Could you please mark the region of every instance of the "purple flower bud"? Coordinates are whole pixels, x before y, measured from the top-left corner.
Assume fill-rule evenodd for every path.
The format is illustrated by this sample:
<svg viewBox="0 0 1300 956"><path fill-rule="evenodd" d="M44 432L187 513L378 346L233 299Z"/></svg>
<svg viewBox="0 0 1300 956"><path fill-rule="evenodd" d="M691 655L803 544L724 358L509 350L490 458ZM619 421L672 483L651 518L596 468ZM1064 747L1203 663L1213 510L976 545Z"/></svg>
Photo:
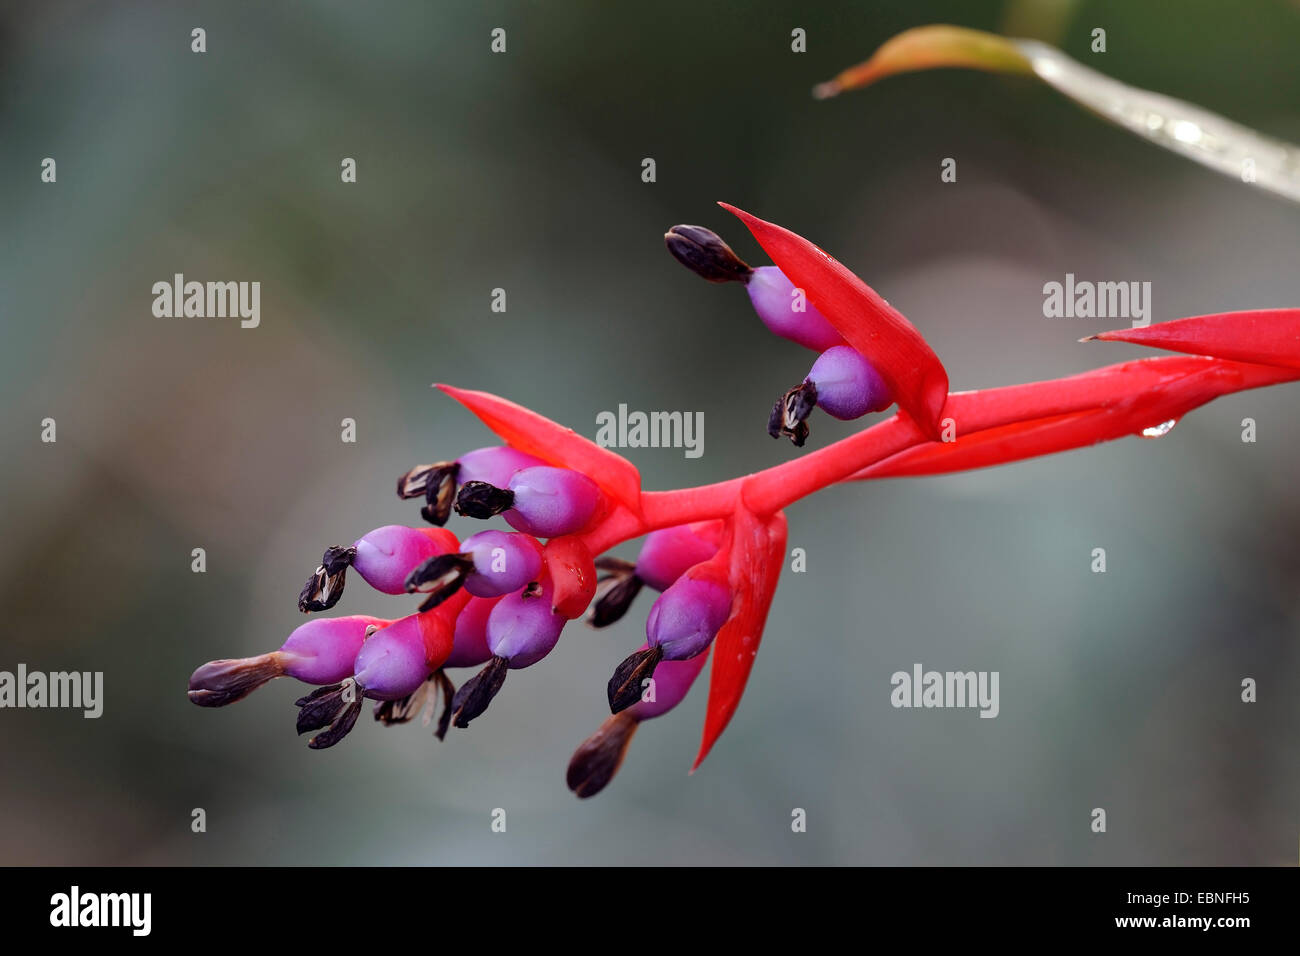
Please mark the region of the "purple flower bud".
<svg viewBox="0 0 1300 956"><path fill-rule="evenodd" d="M490 598L516 591L537 578L541 567L541 548L535 539L526 534L487 530L468 537L461 543L461 552L472 559L473 569L465 579L465 589L475 597Z"/></svg>
<svg viewBox="0 0 1300 956"><path fill-rule="evenodd" d="M557 537L582 530L596 511L601 494L596 484L586 476L574 470L541 466L521 470L510 479L509 489L514 495L513 507L504 514L507 523L519 531L539 537Z"/></svg>
<svg viewBox="0 0 1300 956"><path fill-rule="evenodd" d="M731 609L731 595L729 589L719 582L703 577L684 576L662 593L652 608L647 621L648 646L625 659L615 671L608 684L607 691L611 711L616 714L635 704L640 698L644 681L654 673L661 660L685 660L695 657L707 648L729 616Z"/></svg>
<svg viewBox="0 0 1300 956"><path fill-rule="evenodd" d="M641 721L660 716L680 703L701 671L708 657L708 653L703 653L685 661L660 661L653 671L653 681L643 689L636 703L606 719L596 733L583 742L575 752L567 768L566 781L570 789L580 798L590 797L602 791L614 777L620 767L635 731Z"/></svg>
<svg viewBox="0 0 1300 956"><path fill-rule="evenodd" d="M805 380L816 387L816 404L833 417L842 420L852 420L870 412L883 410L892 403L888 387L880 375L867 359L856 350L846 345L828 348L814 363Z"/></svg>
<svg viewBox="0 0 1300 956"><path fill-rule="evenodd" d="M367 616L351 616L347 617L312 619L295 629L280 650L286 656L285 674L311 684L328 684L340 681L354 673L353 664L365 641L368 629L385 625L387 621Z"/></svg>
<svg viewBox="0 0 1300 956"><path fill-rule="evenodd" d="M388 594L404 594L406 578L414 568L434 556L444 553L448 549L434 535L453 539L449 532L390 525L378 528L361 537L350 547L331 547L325 551L320 565L308 580L299 597L298 608L305 612L325 610L334 606L343 595L347 569L351 567L375 589Z"/></svg>
<svg viewBox="0 0 1300 956"><path fill-rule="evenodd" d="M405 579L412 569L428 559L444 552L443 548L420 529L396 525L389 525L371 531L356 541L354 545L356 553L351 565L363 579L378 591L387 594L405 594Z"/></svg>
<svg viewBox="0 0 1300 956"><path fill-rule="evenodd" d="M507 595L500 600L490 613L487 626L487 643L493 654L508 660L511 670L528 667L545 657L557 644L565 619L552 611L552 593L549 585L531 592L526 590Z"/></svg>
<svg viewBox="0 0 1300 956"><path fill-rule="evenodd" d="M426 503L421 510L422 516L430 523L441 526L448 520L458 484L479 481L504 487L515 472L522 468L545 464L540 459L506 446L495 446L470 451L454 462L441 462L413 467L397 480L397 495L404 499L425 496Z"/></svg>
<svg viewBox="0 0 1300 956"><path fill-rule="evenodd" d="M702 652L686 660L662 660L653 670L653 685L642 690L641 698L626 712L641 720L651 719L662 715L677 706L685 697L709 658L707 652Z"/></svg>
<svg viewBox="0 0 1300 956"><path fill-rule="evenodd" d="M526 667L542 659L554 648L566 619L552 611L552 590L547 586L527 589L501 597L489 613L486 628L486 641L492 657L481 671L462 685L453 701L453 724L463 728L484 712L503 684L508 670Z"/></svg>
<svg viewBox="0 0 1300 956"><path fill-rule="evenodd" d="M669 587L689 568L713 557L718 548L717 543L707 539L689 525L682 525L654 531L647 536L636 562L636 575L652 588L663 592Z"/></svg>
<svg viewBox="0 0 1300 956"><path fill-rule="evenodd" d="M499 487L506 487L514 474L522 469L545 465L542 460L508 446L495 446L478 449L467 453L458 459L459 470L458 479L462 484L472 481L480 481Z"/></svg>
<svg viewBox="0 0 1300 956"><path fill-rule="evenodd" d="M386 624L382 619L365 616L351 616L339 618L311 620L294 630L278 651L253 657L212 661L198 668L190 678L188 697L196 705L210 707L222 706L238 701L268 681L281 676L291 676L310 683L328 683L340 681L352 674L354 660L362 646L368 629Z"/></svg>
<svg viewBox="0 0 1300 956"><path fill-rule="evenodd" d="M794 295L794 285L776 265L755 268L746 285L746 289L757 314L769 330L782 337L819 352L844 343L840 335L826 318L806 299ZM801 303L805 311L796 311L796 302Z"/></svg>
<svg viewBox="0 0 1300 956"><path fill-rule="evenodd" d="M688 576L679 579L656 600L647 619L647 635L650 646L661 648L665 660L687 660L707 648L730 614L732 601L730 590L719 582L705 578Z"/></svg>
<svg viewBox="0 0 1300 956"><path fill-rule="evenodd" d="M432 557L412 570L405 580L406 591L430 595L419 610L427 611L440 604L463 586L475 597L494 597L520 588L536 579L541 566L541 546L531 536L492 530L479 533L466 539L458 552Z"/></svg>
<svg viewBox="0 0 1300 956"><path fill-rule="evenodd" d="M804 382L788 391L776 403L769 418L768 432L774 438L788 435L796 446L802 446L809 433L807 420L814 407L820 407L839 420L853 420L869 412L886 409L892 402L887 384L867 359L851 347L842 345L829 348L817 359Z"/></svg>
<svg viewBox="0 0 1300 956"><path fill-rule="evenodd" d="M503 513L507 522L518 531L539 537L555 537L580 531L590 521L600 501L601 494L597 485L584 475L573 470L548 466L537 466L519 470L504 488L484 482L469 482L462 488L455 505L458 512L469 517L484 518Z"/></svg>
<svg viewBox="0 0 1300 956"><path fill-rule="evenodd" d="M353 673L355 681L364 690L364 696L380 700L401 698L415 691L433 670L428 666L423 629L420 615L414 614L400 619L377 631L367 639L356 656Z"/></svg>
<svg viewBox="0 0 1300 956"><path fill-rule="evenodd" d="M643 586L648 585L662 592L691 567L709 559L716 553L718 545L707 528L713 521L697 525L683 525L655 531L648 535L635 564L607 556L597 559L596 566L601 575L596 595L587 619L591 626L599 628L613 623L622 618Z"/></svg>

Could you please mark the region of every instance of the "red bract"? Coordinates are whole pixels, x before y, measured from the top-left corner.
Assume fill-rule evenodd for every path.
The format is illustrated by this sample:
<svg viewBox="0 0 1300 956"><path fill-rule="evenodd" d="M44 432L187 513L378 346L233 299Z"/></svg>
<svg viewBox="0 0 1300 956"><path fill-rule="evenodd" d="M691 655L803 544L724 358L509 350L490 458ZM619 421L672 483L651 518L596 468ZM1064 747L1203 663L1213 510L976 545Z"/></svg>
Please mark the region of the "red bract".
<svg viewBox="0 0 1300 956"><path fill-rule="evenodd" d="M870 360L888 384L895 400L930 437L939 438L939 422L948 390L948 376L937 355L911 323L861 279L820 248L795 233L725 203L720 205L740 218L778 267L808 298L853 348Z"/></svg>
<svg viewBox="0 0 1300 956"><path fill-rule="evenodd" d="M1150 326L1104 332L1081 340L1121 341L1179 352L1212 356L1244 362L1300 368L1300 309L1267 309L1212 314L1169 321Z"/></svg>
<svg viewBox="0 0 1300 956"><path fill-rule="evenodd" d="M691 770L701 764L737 709L755 659L782 566L787 538L787 521L782 512L760 519L742 505L737 507L731 522L732 539L729 544L728 580L733 593L733 612L716 637L705 723L700 748Z"/></svg>
<svg viewBox="0 0 1300 956"><path fill-rule="evenodd" d="M522 406L486 392L463 389L437 383L437 388L458 401L482 420L486 426L512 447L561 467L573 469L587 475L606 492L633 512L639 510L640 476L635 466L625 458L558 424Z"/></svg>
<svg viewBox="0 0 1300 956"><path fill-rule="evenodd" d="M1002 464L1133 435L1159 436L1166 425L1220 395L1300 379L1300 370L1273 368L1198 356L1145 359L1104 368L1064 379L1018 386L952 394L946 413L953 420L956 436L954 441L917 445L854 474L853 479L911 476L952 472Z"/></svg>
<svg viewBox="0 0 1300 956"><path fill-rule="evenodd" d="M454 510L466 517L502 516L528 533L484 532L461 544L449 530L430 531L438 553L396 548L426 532L390 525L364 537L378 554L331 546L308 587L304 610L323 610L341 595L343 570L357 560L359 576L384 591L399 579L431 609L395 623L379 642L368 643L391 622L359 617L300 629L278 652L199 667L191 681L191 699L204 706L222 706L281 674L333 681L300 700L299 731L320 730L311 746L330 747L352 729L359 707L354 688L383 700L375 715L384 723L402 723L440 698L445 702L435 735L478 719L502 688L507 672L543 663L568 622L596 603L589 622L601 627L622 618L643 585L662 591L647 620L647 642L620 665L605 689L612 715L575 755L567 777L573 792L587 797L610 783L637 723L675 707L713 650L710 689L697 768L735 714L752 669L787 549L785 507L837 482L952 472L997 465L1132 435L1162 436L1185 414L1220 395L1300 379L1300 310L1286 309L1208 315L1094 336L1193 353L1131 361L1055 380L949 394L946 371L915 328L857 277L808 241L730 206L749 228L780 269L883 379L899 404L898 413L845 439L763 471L700 487L645 493L632 463L540 414L488 393L437 386L474 413L508 445L410 469L398 482L399 498L425 497L425 520L441 525ZM507 594L475 599L460 586L474 574L510 582ZM655 532L636 564L603 554L614 546ZM456 690L443 670L448 661L484 667ZM701 226L677 229L706 251L726 246ZM678 254L708 279L715 273L694 247ZM425 654L415 656L405 635L413 623L422 629ZM826 400L836 408L837 367L822 377ZM782 330L797 342L805 330L795 321ZM788 393L802 400L807 382ZM536 535L554 533L544 547Z"/></svg>

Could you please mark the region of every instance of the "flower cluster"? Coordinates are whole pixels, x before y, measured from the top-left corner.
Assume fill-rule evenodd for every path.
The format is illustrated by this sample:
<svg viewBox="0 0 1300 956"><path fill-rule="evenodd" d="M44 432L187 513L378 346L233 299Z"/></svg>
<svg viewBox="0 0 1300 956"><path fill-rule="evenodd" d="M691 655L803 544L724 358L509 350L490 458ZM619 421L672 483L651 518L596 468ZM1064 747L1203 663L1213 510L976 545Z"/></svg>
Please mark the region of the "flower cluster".
<svg viewBox="0 0 1300 956"><path fill-rule="evenodd" d="M758 315L772 332L820 353L804 380L777 399L768 432L804 445L814 407L846 421L898 404L897 413L846 438L776 467L708 486L661 492L644 491L636 468L623 457L526 408L487 393L437 386L478 416L505 444L407 470L396 482L399 499L421 499L425 527L384 526L326 551L298 597L299 609L308 614L329 610L341 600L349 570L381 593L419 596L418 611L394 621L360 615L309 619L269 654L205 664L190 677L189 699L201 706L224 706L277 677L294 677L317 688L298 700L298 730L315 750L330 747L351 732L366 698L382 724L405 723L420 715L439 738L483 715L510 672L538 664L555 648L569 620L602 628L622 618L645 586L660 593L646 616L646 641L617 667L606 688L610 715L573 755L566 774L569 788L583 798L598 792L614 777L639 722L665 714L684 698L714 649L704 733L696 764L703 760L737 708L759 645L786 551L785 507L836 482L942 473L991 466L1131 435L1163 435L1182 415L1222 394L1300 379L1300 309L1282 309L1203 316L1091 337L1163 347L1186 355L1133 361L1054 381L950 394L943 364L910 322L839 262L796 234L725 205L742 220L775 264L752 269L707 228L677 225L664 237L672 255L708 281L743 283ZM453 513L476 520L500 515L513 531L485 530L460 539L444 526ZM623 542L645 537L635 563L605 554ZM478 668L456 688L447 671Z"/></svg>

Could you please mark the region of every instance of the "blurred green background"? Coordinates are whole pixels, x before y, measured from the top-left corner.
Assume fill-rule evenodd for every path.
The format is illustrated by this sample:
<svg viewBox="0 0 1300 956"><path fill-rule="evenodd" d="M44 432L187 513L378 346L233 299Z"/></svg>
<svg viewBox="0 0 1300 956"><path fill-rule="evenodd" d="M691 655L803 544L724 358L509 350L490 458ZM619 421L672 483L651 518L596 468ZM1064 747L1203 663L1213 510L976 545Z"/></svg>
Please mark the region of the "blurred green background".
<svg viewBox="0 0 1300 956"><path fill-rule="evenodd" d="M201 711L184 698L188 673L204 660L269 651L301 620L293 600L321 551L381 524L419 520L391 489L405 468L491 443L488 431L428 385L441 380L502 393L592 436L600 409L703 410L706 454L629 450L650 489L712 482L794 456L763 433L770 402L804 375L813 356L765 332L739 289L701 283L665 254L661 234L679 221L717 228L753 263L766 261L742 228L712 204L723 198L808 235L872 283L925 332L961 389L1054 377L1138 355L1138 349L1075 342L1112 323L1042 317L1042 283L1064 277L1153 282L1154 318L1300 303L1296 208L1141 143L1029 80L953 71L909 75L824 103L808 91L906 27L939 21L1039 37L1120 79L1191 100L1284 139L1300 140L1300 6L1287 2L587 3L7 3L0 12L0 289L3 486L0 668L104 670L105 716L94 722L73 711L0 711L0 863L1295 864L1300 787L1297 650L1300 435L1295 385L1233 396L1199 411L1161 441L1131 440L991 471L831 489L790 509L791 545L808 551L808 573L784 575L744 703L707 763L690 778L706 690L639 732L618 780L594 801L576 801L562 781L569 754L602 720L607 675L639 641L649 598L609 633L572 625L550 659L513 677L486 717L438 744L420 727L381 729L366 717L337 749L312 753L292 730L299 685L281 680L226 711ZM888 676L912 666L1001 671L1001 715L892 709ZM151 285L178 272L198 280L260 280L262 323L153 317ZM339 612L407 613L411 602L369 594L355 581ZM813 448L852 430L817 415ZM1259 703L1239 702L1241 678L1259 680ZM1092 548L1107 548L1108 574L1089 573ZM507 29L508 53L489 53L491 28ZM1107 808L1108 833L1089 832L1091 808ZM358 183L340 183L341 158L357 158ZM1094 26L1108 30L1108 53L1088 52ZM942 158L958 159L958 183L939 182ZM339 442L341 418L357 419L358 443ZM58 420L58 443L40 443L42 418ZM488 311L494 287L507 289L508 313ZM57 184L39 182L45 156L58 160ZM190 572L193 547L207 549L208 573ZM193 27L207 30L207 54L189 51ZM1239 441L1245 416L1258 421L1258 443ZM793 807L808 811L808 833L791 833ZM790 52L793 28L807 30L808 53ZM207 833L190 832L193 807L207 810ZM657 183L640 181L642 158L657 160ZM507 833L490 832L495 807L508 811Z"/></svg>

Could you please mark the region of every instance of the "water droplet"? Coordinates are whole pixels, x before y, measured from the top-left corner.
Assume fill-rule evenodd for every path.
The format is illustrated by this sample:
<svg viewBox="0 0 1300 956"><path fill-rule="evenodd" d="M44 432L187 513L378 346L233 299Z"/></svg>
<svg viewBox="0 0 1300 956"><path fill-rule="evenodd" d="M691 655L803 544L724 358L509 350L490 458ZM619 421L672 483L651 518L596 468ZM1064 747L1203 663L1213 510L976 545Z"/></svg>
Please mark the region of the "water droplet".
<svg viewBox="0 0 1300 956"><path fill-rule="evenodd" d="M1144 429L1141 433L1141 437L1152 439L1163 437L1173 430L1177 423L1178 419L1171 419L1157 425Z"/></svg>

